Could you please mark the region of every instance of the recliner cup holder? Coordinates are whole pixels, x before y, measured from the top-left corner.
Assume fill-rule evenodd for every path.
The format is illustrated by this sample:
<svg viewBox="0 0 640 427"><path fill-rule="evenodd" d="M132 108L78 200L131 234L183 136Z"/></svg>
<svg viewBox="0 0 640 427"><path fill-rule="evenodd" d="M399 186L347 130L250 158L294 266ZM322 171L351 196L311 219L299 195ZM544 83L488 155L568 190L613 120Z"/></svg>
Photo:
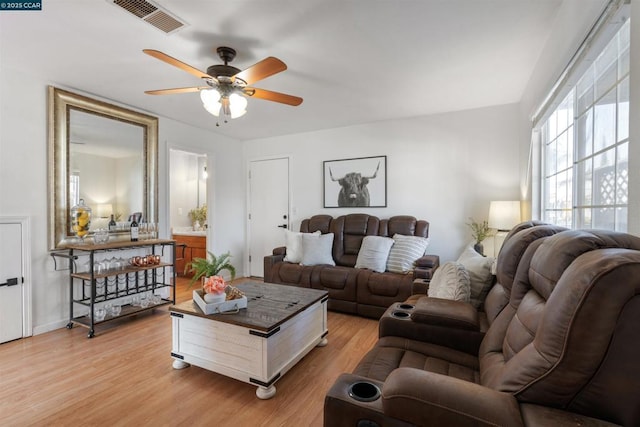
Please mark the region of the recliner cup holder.
<svg viewBox="0 0 640 427"><path fill-rule="evenodd" d="M392 317L399 319L409 319L411 314L405 311L393 311L391 314Z"/></svg>
<svg viewBox="0 0 640 427"><path fill-rule="evenodd" d="M398 308L405 310L411 310L415 308L415 306L410 304L403 303L398 305Z"/></svg>
<svg viewBox="0 0 640 427"><path fill-rule="evenodd" d="M354 399L361 402L371 402L376 400L381 396L381 392L378 386L372 383L368 382L361 381L351 384L348 390L349 396Z"/></svg>

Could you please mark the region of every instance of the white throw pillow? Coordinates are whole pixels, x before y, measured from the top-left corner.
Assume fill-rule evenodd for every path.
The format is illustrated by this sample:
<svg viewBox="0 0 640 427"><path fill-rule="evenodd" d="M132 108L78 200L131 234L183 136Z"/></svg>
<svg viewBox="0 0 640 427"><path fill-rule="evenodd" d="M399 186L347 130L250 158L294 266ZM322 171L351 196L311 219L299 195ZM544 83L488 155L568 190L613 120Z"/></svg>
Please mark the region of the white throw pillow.
<svg viewBox="0 0 640 427"><path fill-rule="evenodd" d="M438 268L434 274L429 284L428 295L430 297L469 302L470 300L470 281L469 274L461 263L449 261Z"/></svg>
<svg viewBox="0 0 640 427"><path fill-rule="evenodd" d="M391 272L398 273L406 273L413 270L416 260L423 256L428 244L428 239L416 236L409 236L398 234L393 235L394 243L390 251L387 263L386 269Z"/></svg>
<svg viewBox="0 0 640 427"><path fill-rule="evenodd" d="M379 236L366 236L364 238L356 261L355 268L364 268L372 270L376 272L383 272L385 271L390 250L395 241L391 238Z"/></svg>
<svg viewBox="0 0 640 427"><path fill-rule="evenodd" d="M318 235L314 234L303 233L302 238L302 256L301 265L317 265L321 264L334 266L335 263L332 257L332 249L334 234L332 233L322 234Z"/></svg>
<svg viewBox="0 0 640 427"><path fill-rule="evenodd" d="M476 252L473 248L473 242L464 249L457 262L463 265L469 274L471 291L470 298L471 304L476 308L480 308L493 282L493 276L491 270L492 265L494 260L493 257L485 257Z"/></svg>
<svg viewBox="0 0 640 427"><path fill-rule="evenodd" d="M296 263L300 263L302 259L302 235L310 233L295 232L285 229L285 240L286 252L285 256L284 261L289 262ZM320 234L320 230L310 234L321 235Z"/></svg>

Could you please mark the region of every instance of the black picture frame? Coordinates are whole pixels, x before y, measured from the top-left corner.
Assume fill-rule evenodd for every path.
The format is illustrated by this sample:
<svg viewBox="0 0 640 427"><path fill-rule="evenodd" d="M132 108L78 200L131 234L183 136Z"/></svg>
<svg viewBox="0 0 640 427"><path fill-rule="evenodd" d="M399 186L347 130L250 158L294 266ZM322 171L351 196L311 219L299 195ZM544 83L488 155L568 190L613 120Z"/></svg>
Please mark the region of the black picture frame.
<svg viewBox="0 0 640 427"><path fill-rule="evenodd" d="M324 208L374 208L387 207L387 156L377 156L323 161L323 192Z"/></svg>

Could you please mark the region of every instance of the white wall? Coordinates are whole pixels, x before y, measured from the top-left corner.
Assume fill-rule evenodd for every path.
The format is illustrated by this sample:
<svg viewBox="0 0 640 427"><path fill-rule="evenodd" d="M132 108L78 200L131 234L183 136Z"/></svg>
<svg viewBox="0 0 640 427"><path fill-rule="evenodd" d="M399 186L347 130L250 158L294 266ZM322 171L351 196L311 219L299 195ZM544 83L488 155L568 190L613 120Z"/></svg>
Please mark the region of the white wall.
<svg viewBox="0 0 640 427"><path fill-rule="evenodd" d="M514 104L458 112L382 122L250 141L245 142L245 161L280 155L291 155L292 191L292 228L299 229L301 219L320 213L336 216L347 213L364 212L383 218L401 214L411 215L430 222L430 244L428 252L440 255L442 261L456 259L462 248L471 238L469 229L465 224L470 216L478 220L487 219L490 200L517 200L519 196L519 181L518 106ZM387 155L387 207L363 209L323 208L323 185L322 180L323 160Z"/></svg>
<svg viewBox="0 0 640 427"><path fill-rule="evenodd" d="M609 0L564 0L557 14L551 33L539 58L520 103L520 110L521 134L518 139L521 144L520 154L521 188L522 199L530 203L532 198L532 185L535 185L536 175L532 177L529 171L531 136L532 127L531 118L535 111L543 101L602 12ZM533 156L538 154L534 149Z"/></svg>
<svg viewBox="0 0 640 427"><path fill-rule="evenodd" d="M29 216L31 223L31 261L33 300L33 330L36 334L64 326L68 320L69 311L68 271L54 271L54 264L47 248L47 183L47 85L56 83L23 71L10 69L6 64L0 63L0 216ZM243 258L245 232L244 225L245 212L242 151L239 142L165 118L160 118L159 129L159 209L160 237L169 237L168 204L168 145L179 142L211 154L210 170L215 170L215 182L224 183L219 190L210 184L209 196L212 200L217 198L219 208L211 214L215 219L212 230L221 229L215 235L214 249L231 250L234 257Z"/></svg>

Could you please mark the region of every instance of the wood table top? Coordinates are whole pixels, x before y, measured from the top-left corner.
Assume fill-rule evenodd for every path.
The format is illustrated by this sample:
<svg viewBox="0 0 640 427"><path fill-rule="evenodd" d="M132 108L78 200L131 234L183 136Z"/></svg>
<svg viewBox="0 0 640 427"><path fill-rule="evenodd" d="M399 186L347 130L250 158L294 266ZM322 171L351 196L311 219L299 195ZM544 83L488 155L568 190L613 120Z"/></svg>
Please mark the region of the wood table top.
<svg viewBox="0 0 640 427"><path fill-rule="evenodd" d="M242 309L237 313L219 313L206 316L192 299L170 307L171 312L187 314L262 331L269 332L315 303L327 297L328 291L252 281L248 280L235 285L240 290L247 296L247 309Z"/></svg>

